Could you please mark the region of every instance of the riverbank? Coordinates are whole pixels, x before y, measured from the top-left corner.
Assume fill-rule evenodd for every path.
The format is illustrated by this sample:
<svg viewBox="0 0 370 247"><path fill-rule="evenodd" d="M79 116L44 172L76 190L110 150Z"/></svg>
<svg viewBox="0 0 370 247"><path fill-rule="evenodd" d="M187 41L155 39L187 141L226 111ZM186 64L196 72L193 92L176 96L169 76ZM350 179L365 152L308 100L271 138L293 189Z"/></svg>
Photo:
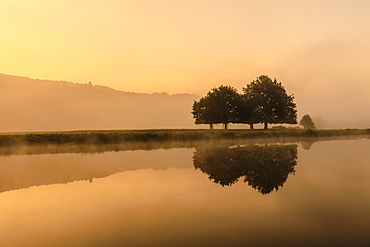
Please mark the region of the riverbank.
<svg viewBox="0 0 370 247"><path fill-rule="evenodd" d="M351 136L370 135L370 129L342 129L314 130L292 129L272 129L266 130L258 129L254 130L244 129L217 130L201 129L153 129L149 130L99 130L77 131L41 132L13 133L0 133L0 146L5 146L23 144L29 145L36 144L65 144L69 143L78 144L110 144L130 142L144 142L181 141L216 140L241 139L264 138L289 138L293 137L297 138L318 137L334 137Z"/></svg>

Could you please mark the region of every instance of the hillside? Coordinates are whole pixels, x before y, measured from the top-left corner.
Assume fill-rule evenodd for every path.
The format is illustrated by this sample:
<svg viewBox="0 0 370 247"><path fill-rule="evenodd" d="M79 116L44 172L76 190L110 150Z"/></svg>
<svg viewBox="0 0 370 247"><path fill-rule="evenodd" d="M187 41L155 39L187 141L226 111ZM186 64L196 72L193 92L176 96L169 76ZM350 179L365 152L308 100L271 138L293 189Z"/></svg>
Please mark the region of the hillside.
<svg viewBox="0 0 370 247"><path fill-rule="evenodd" d="M0 113L2 121L0 123L0 132L17 131L73 130L94 129L135 129L158 128L190 128L195 127L191 112L192 101L199 99L197 95L183 94L169 95L165 93L146 94L118 91L108 87L88 84L83 84L61 81L38 80L22 77L0 74Z"/></svg>

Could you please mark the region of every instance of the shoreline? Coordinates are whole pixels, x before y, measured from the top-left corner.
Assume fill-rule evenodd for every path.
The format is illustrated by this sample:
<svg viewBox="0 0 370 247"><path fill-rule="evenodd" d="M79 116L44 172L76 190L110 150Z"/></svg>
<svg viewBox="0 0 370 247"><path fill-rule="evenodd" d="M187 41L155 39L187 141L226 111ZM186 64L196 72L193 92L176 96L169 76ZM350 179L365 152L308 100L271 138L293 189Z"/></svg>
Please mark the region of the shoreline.
<svg viewBox="0 0 370 247"><path fill-rule="evenodd" d="M226 130L220 129L150 129L146 130L94 130L72 131L58 131L36 132L8 133L0 133L0 146L26 145L41 144L116 144L130 142L162 142L173 141L180 142L210 140L227 140L250 139L264 139L271 138L275 139L286 138L290 138L331 137L360 136L370 136L370 129L325 129L315 130L293 129L270 129L266 130L260 129L230 129Z"/></svg>

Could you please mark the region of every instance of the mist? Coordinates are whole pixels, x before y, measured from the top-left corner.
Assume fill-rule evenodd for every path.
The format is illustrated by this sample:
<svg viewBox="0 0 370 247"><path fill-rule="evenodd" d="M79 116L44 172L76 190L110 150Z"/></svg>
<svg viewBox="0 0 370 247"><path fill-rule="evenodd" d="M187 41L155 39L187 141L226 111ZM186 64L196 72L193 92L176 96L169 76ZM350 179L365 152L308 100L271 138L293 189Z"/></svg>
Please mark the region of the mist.
<svg viewBox="0 0 370 247"><path fill-rule="evenodd" d="M370 90L369 86L370 76L370 72L366 66L370 61L370 48L363 42L356 40L348 38L332 38L324 39L295 50L290 53L280 64L278 68L275 72L286 87L289 92L294 94L297 105L299 119L303 114L310 114L317 123L319 128L370 128L370 117L366 109L370 108L370 103L368 97Z"/></svg>
<svg viewBox="0 0 370 247"><path fill-rule="evenodd" d="M166 93L156 93L150 94L118 91L105 86L94 85L91 83L83 84L61 81L37 80L23 77L0 74L0 113L3 119L0 123L0 132L45 131L74 130L151 129L190 128L208 128L208 125L195 125L191 110L194 100L198 100L200 96L193 94L180 94L170 95ZM370 73L355 73L362 69L363 62L355 63L359 58L367 59L362 53L356 54L352 52L351 46L359 44L345 43L338 43L335 47L332 42L318 44L307 48L286 59L275 73L286 88L289 94L294 94L298 110L298 122L304 114L310 114L318 128L368 128L370 124L370 118L365 109L370 107L367 97L369 91L367 84ZM248 125L234 124L230 128L248 128ZM319 53L322 59L317 59Z"/></svg>
<svg viewBox="0 0 370 247"><path fill-rule="evenodd" d="M58 81L34 80L27 78L0 74L0 113L3 119L0 123L0 131L10 132L29 131L72 130L130 129L165 128L188 128L195 127L191 113L192 102L200 97L195 95L185 94L169 95L165 93L143 94L118 91L107 87L89 84L81 84Z"/></svg>
<svg viewBox="0 0 370 247"><path fill-rule="evenodd" d="M4 36L0 50L2 57L0 61L1 73L45 79L46 81L18 79L0 76L2 121L0 131L65 130L73 129L198 128L204 126L195 126L190 112L193 100L205 95L210 89L223 85L230 85L240 90L260 75L267 75L282 82L289 94L294 94L298 111L298 121L304 114L309 114L320 128L370 128L370 117L365 110L370 105L367 96L370 91L369 80L370 49L368 45L370 38L368 17L369 1L306 1L254 1L248 0L218 1L212 0L179 2L175 1L97 1L93 2L59 1L45 1L34 0L16 4L12 1L4 1L0 17ZM66 80L75 83L52 82L47 80ZM14 82L19 84L18 88L5 84ZM172 95L154 94L154 92L166 92ZM105 85L115 90L95 85ZM94 81L89 88L88 81Z"/></svg>

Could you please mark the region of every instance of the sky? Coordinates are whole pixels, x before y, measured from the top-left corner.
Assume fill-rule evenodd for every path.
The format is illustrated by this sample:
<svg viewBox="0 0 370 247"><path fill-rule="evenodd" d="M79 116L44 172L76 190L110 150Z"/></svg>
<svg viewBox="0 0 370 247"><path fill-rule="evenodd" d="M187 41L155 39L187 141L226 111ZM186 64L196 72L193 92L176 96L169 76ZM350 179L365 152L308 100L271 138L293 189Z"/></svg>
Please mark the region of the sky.
<svg viewBox="0 0 370 247"><path fill-rule="evenodd" d="M222 84L234 86L239 90L260 75L268 75L282 82L288 92L295 95L299 111L321 118L346 112L346 118L370 123L370 118L362 114L370 104L367 96L370 92L370 69L370 18L368 14L370 1L364 0L347 1L343 0L264 0L258 1L246 0L80 0L0 0L0 73L30 77L36 79L59 80L104 85L119 90L144 93L165 92L172 94L179 93L190 93L202 96L209 90Z"/></svg>

